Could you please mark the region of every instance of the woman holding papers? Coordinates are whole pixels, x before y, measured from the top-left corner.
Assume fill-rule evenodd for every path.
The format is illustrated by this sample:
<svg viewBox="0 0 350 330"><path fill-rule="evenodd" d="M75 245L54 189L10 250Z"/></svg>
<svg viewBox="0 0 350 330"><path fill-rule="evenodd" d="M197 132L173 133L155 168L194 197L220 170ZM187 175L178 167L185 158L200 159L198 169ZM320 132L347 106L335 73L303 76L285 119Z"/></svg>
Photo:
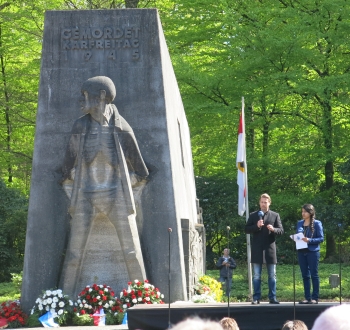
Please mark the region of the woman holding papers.
<svg viewBox="0 0 350 330"><path fill-rule="evenodd" d="M304 237L301 239L307 243L307 248L298 249L298 260L303 280L305 300L298 302L301 304L317 304L319 296L319 283L318 266L320 255L320 245L324 240L323 229L321 221L315 219L315 210L312 204L305 204L302 208L302 220L299 220L297 224L297 233L303 233ZM311 295L310 277L311 278L313 290Z"/></svg>

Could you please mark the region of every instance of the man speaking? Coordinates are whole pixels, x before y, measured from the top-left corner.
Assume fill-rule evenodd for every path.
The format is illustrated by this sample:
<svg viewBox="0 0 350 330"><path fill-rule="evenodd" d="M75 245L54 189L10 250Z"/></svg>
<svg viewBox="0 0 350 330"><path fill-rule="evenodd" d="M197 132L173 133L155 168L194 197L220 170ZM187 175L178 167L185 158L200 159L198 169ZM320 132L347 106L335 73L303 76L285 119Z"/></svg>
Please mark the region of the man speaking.
<svg viewBox="0 0 350 330"><path fill-rule="evenodd" d="M277 259L276 254L275 235L283 235L283 229L279 214L269 209L271 202L271 197L265 193L261 195L259 200L260 210L251 213L245 227L245 232L252 235L251 261L253 269L253 291L254 289L252 304L259 304L261 297L261 280L262 264L266 263L268 275L268 283L269 291L268 296L270 304L279 304L276 298L276 269Z"/></svg>

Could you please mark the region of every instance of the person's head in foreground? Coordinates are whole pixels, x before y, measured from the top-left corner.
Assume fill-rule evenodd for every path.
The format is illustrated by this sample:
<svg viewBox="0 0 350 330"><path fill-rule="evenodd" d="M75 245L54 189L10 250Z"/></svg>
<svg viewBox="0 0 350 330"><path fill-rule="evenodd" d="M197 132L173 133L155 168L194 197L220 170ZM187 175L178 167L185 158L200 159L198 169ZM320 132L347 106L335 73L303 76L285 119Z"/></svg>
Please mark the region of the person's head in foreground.
<svg viewBox="0 0 350 330"><path fill-rule="evenodd" d="M180 322L173 327L172 330L224 330L218 322L216 322L208 320L203 320L197 317L193 318L190 318Z"/></svg>
<svg viewBox="0 0 350 330"><path fill-rule="evenodd" d="M285 322L281 330L308 330L307 326L306 325L303 321L299 320L289 321L289 320Z"/></svg>
<svg viewBox="0 0 350 330"><path fill-rule="evenodd" d="M220 324L224 330L240 330L236 321L235 320L235 319L229 317L225 317L219 321Z"/></svg>
<svg viewBox="0 0 350 330"><path fill-rule="evenodd" d="M313 326L311 330L346 330L350 329L350 304L341 304L343 305L338 305L327 309L323 312L317 317Z"/></svg>

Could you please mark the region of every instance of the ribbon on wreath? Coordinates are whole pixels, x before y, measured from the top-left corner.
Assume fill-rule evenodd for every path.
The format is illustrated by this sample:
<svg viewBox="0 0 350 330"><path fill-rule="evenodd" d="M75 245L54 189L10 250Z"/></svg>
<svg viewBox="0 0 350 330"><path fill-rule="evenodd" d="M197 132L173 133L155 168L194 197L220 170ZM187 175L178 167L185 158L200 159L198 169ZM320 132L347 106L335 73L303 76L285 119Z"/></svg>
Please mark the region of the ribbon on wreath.
<svg viewBox="0 0 350 330"><path fill-rule="evenodd" d="M41 322L44 327L59 327L59 324L58 324L54 322L54 318L51 312L48 312L40 317L39 316L39 321Z"/></svg>
<svg viewBox="0 0 350 330"><path fill-rule="evenodd" d="M3 329L7 327L8 326L7 319L0 317L0 329Z"/></svg>
<svg viewBox="0 0 350 330"><path fill-rule="evenodd" d="M97 326L105 326L105 316L106 316L103 308L99 308L101 309L95 311L95 312L92 316L94 320L94 325Z"/></svg>

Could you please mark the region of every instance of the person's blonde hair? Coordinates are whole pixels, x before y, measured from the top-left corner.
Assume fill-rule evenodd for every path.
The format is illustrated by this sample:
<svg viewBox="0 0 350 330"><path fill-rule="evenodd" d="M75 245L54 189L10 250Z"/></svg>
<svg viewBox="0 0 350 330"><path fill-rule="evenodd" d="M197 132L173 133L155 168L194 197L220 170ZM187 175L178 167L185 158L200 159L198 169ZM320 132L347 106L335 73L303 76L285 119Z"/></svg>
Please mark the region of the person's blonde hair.
<svg viewBox="0 0 350 330"><path fill-rule="evenodd" d="M240 330L236 321L235 320L235 319L229 317L225 317L219 321L220 324L224 330Z"/></svg>
<svg viewBox="0 0 350 330"><path fill-rule="evenodd" d="M173 330L222 330L222 326L217 322L212 321L208 320L203 320L198 317L191 317L175 325L172 329Z"/></svg>
<svg viewBox="0 0 350 330"><path fill-rule="evenodd" d="M285 322L281 330L308 330L308 328L304 322L300 320L296 320L292 321L289 320Z"/></svg>
<svg viewBox="0 0 350 330"><path fill-rule="evenodd" d="M266 193L265 193L261 195L259 200L261 200L263 198L267 198L271 204L271 197Z"/></svg>

